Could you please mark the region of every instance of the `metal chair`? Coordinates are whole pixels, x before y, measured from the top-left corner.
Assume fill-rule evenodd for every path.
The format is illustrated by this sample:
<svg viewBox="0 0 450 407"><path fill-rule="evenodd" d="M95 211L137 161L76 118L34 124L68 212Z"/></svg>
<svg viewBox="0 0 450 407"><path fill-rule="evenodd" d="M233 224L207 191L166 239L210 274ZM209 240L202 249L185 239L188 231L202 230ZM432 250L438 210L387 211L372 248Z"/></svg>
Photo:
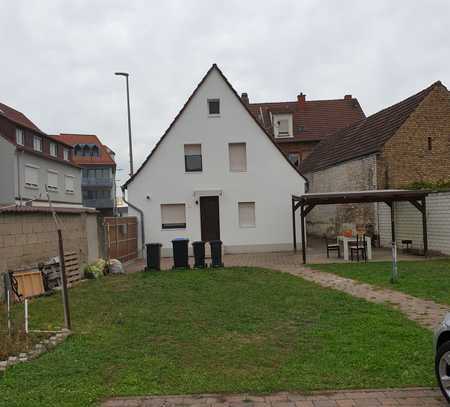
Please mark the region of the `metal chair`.
<svg viewBox="0 0 450 407"><path fill-rule="evenodd" d="M361 255L362 260L367 261L367 243L365 233L361 238L358 234L356 237L356 242L349 246L350 250L350 258L352 262L354 260L354 256L356 253L356 258L358 262L360 259L360 253Z"/></svg>
<svg viewBox="0 0 450 407"><path fill-rule="evenodd" d="M340 252L340 246L338 242L334 243L335 242L329 242L327 235L324 235L325 243L326 241L327 258L329 258L329 253L337 250L338 256L339 259L341 257Z"/></svg>

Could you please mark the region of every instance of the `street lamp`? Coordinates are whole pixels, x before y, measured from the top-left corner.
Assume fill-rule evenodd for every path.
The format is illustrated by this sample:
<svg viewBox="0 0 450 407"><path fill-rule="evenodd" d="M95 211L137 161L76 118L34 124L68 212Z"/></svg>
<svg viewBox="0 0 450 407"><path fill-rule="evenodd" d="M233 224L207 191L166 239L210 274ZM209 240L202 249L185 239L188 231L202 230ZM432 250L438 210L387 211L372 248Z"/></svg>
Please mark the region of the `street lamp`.
<svg viewBox="0 0 450 407"><path fill-rule="evenodd" d="M133 162L132 145L131 126L130 109L129 88L129 73L123 72L116 72L115 75L120 76L124 76L126 79L127 102L128 120L128 127L129 143L129 147L130 169L130 176L132 176L134 172L133 169Z"/></svg>

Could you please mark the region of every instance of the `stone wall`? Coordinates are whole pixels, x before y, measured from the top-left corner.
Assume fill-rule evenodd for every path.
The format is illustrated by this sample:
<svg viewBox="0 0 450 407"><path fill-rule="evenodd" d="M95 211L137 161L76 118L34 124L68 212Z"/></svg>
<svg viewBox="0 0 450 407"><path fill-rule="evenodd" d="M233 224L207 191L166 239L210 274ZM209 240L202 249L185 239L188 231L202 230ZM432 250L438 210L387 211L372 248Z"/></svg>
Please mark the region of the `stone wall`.
<svg viewBox="0 0 450 407"><path fill-rule="evenodd" d="M3 296L3 279L2 274L8 270L26 266L36 266L38 262L46 261L51 257L58 256L58 244L56 228L51 213L47 212L22 212L18 213L2 212L0 216L0 297ZM80 264L95 260L93 256L98 252L98 240L96 234L92 233L93 225L96 221L97 215L84 213L57 213L63 228L64 251L76 251L79 256Z"/></svg>
<svg viewBox="0 0 450 407"><path fill-rule="evenodd" d="M388 188L392 189L402 188L414 182L427 182L450 181L450 96L445 87L440 86L433 89L391 139L387 141L378 162L378 189Z"/></svg>
<svg viewBox="0 0 450 407"><path fill-rule="evenodd" d="M345 162L317 172L306 174L309 184L309 193L337 192L371 190L376 188L376 154ZM368 224L373 224L376 228L376 213L374 204L343 204L339 205L325 205L316 207L307 215L307 227L308 233L318 236L326 234L331 236L350 228L354 230L359 229L363 229Z"/></svg>

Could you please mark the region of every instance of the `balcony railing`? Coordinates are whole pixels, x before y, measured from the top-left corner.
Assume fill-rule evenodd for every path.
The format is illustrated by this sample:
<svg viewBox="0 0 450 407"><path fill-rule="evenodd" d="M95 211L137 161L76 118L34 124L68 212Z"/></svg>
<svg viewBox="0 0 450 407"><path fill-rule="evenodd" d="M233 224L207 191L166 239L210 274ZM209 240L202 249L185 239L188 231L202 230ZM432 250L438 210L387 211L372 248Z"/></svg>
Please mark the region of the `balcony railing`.
<svg viewBox="0 0 450 407"><path fill-rule="evenodd" d="M86 177L82 177L82 186L104 186L109 187L113 185L113 179L111 178L102 178Z"/></svg>
<svg viewBox="0 0 450 407"><path fill-rule="evenodd" d="M113 199L109 198L103 198L99 199L83 199L83 206L87 207L96 208L112 208L114 207L114 203Z"/></svg>

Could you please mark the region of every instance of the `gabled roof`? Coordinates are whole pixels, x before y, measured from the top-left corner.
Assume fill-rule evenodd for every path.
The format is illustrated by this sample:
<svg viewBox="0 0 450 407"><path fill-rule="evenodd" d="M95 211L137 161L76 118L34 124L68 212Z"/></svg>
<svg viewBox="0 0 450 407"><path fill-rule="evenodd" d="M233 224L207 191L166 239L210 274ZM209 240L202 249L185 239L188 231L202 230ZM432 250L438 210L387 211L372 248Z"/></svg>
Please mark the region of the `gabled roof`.
<svg viewBox="0 0 450 407"><path fill-rule="evenodd" d="M436 86L443 86L439 80L427 88L404 100L380 111L344 129L338 131L321 142L315 147L309 156L305 159L301 165L301 169L303 173L307 173L320 170L343 162L372 154L381 151L385 143L391 138L425 98Z"/></svg>
<svg viewBox="0 0 450 407"><path fill-rule="evenodd" d="M81 165L111 165L115 166L115 162L109 153L107 146L101 143L99 139L96 135L82 134L74 134L60 133L62 134L50 136L56 140L61 141L74 147L74 146L78 144L85 145L94 145L98 146L99 150L99 157L88 157L78 156L73 153L73 160L76 164Z"/></svg>
<svg viewBox="0 0 450 407"><path fill-rule="evenodd" d="M126 182L122 187L124 190L129 185L144 167L154 153L180 117L209 75L214 70L216 70L225 82L241 104L249 114L249 115L255 122L262 131L269 139L282 156L289 164L302 178L306 179L300 172L298 168L291 162L275 142L272 137L251 112L248 107L241 99L226 77L215 63L214 63L201 80L188 99L164 133L150 153L139 168Z"/></svg>
<svg viewBox="0 0 450 407"><path fill-rule="evenodd" d="M29 119L22 113L15 109L11 107L0 102L0 115L17 124L24 127L39 133L45 134Z"/></svg>
<svg viewBox="0 0 450 407"><path fill-rule="evenodd" d="M269 133L273 135L273 125L271 121L270 113L274 114L281 113L291 113L293 118L293 138L289 138L277 139L277 142L283 143L297 141L319 141L334 133L338 130L348 126L364 118L365 115L357 99L349 97L347 98L332 100L306 100L302 103L296 101L269 103L250 103L249 108L252 113L261 123Z"/></svg>

